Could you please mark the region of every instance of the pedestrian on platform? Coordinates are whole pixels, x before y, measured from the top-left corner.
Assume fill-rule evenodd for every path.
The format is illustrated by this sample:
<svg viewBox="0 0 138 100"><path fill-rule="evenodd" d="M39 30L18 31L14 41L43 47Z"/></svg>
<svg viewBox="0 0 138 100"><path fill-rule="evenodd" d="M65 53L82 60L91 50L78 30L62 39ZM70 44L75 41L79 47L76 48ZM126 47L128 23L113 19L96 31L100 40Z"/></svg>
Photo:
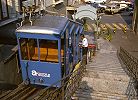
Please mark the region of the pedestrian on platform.
<svg viewBox="0 0 138 100"><path fill-rule="evenodd" d="M82 43L81 44L82 50L82 54L86 61L86 65L87 63L87 58L88 46L88 41L86 37L85 38L84 34L81 34Z"/></svg>

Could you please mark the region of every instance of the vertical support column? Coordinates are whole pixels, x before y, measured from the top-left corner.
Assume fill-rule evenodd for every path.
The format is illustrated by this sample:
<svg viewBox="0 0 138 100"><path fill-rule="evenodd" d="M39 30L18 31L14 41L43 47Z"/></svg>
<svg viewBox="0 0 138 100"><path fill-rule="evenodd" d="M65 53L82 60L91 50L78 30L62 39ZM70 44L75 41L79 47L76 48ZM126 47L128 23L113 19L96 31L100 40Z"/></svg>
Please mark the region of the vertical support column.
<svg viewBox="0 0 138 100"><path fill-rule="evenodd" d="M62 97L61 99L64 100L65 96L64 84L63 82L62 86L63 84L62 89L62 95L61 93Z"/></svg>
<svg viewBox="0 0 138 100"><path fill-rule="evenodd" d="M16 16L18 17L21 10L20 7L20 2L22 1L19 0L15 0L15 4Z"/></svg>
<svg viewBox="0 0 138 100"><path fill-rule="evenodd" d="M9 18L14 18L19 17L21 9L21 1L19 0L7 0L7 5L8 5L7 9L8 7Z"/></svg>
<svg viewBox="0 0 138 100"><path fill-rule="evenodd" d="M133 22L132 29L137 35L137 30L138 24L137 26L138 22L138 1L136 0L135 1L135 5L133 17Z"/></svg>

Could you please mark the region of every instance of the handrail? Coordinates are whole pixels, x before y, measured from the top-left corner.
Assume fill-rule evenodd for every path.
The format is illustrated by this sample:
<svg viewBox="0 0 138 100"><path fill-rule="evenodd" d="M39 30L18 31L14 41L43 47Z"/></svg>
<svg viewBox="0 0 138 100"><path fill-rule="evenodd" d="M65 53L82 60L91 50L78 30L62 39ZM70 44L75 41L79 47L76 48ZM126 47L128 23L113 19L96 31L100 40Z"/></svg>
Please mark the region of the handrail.
<svg viewBox="0 0 138 100"><path fill-rule="evenodd" d="M129 52L124 49L125 48L120 47L120 50L119 55L124 64L125 64L130 76L132 77L132 80L138 81L138 59L137 59L130 54ZM136 83L131 83L130 85L131 87L127 89L129 89L127 95L128 99L130 100L131 98L131 100L137 97L137 92L135 91L138 91L136 87L136 90L134 84L138 84Z"/></svg>
<svg viewBox="0 0 138 100"><path fill-rule="evenodd" d="M127 51L121 47L120 46L120 50L119 55L123 62L126 66L128 70L128 72L129 70L131 75L134 79L138 80L138 59L133 56Z"/></svg>

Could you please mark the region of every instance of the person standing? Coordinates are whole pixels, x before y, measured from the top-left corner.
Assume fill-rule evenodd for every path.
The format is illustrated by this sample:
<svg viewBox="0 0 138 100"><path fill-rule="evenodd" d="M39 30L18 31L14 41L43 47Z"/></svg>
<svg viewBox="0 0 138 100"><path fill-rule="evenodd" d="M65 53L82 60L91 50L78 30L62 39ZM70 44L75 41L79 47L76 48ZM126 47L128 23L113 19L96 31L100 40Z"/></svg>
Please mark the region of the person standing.
<svg viewBox="0 0 138 100"><path fill-rule="evenodd" d="M85 38L84 34L81 34L82 44L81 43L82 50L82 54L83 56L86 60L86 65L87 63L87 58L88 46L88 41L86 37Z"/></svg>

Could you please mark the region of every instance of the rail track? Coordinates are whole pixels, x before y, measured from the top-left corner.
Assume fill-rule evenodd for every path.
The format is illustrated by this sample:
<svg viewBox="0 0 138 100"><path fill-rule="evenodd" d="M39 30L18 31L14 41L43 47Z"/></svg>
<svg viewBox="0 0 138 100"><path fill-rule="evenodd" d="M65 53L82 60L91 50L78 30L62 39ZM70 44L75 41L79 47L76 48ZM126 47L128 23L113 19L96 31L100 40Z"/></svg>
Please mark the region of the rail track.
<svg viewBox="0 0 138 100"><path fill-rule="evenodd" d="M43 87L28 86L21 84L18 86L19 87L13 90L10 90L1 95L0 96L0 100L38 100L38 98L42 98L45 96L40 94L44 94L47 90ZM51 90L53 90L52 88Z"/></svg>
<svg viewBox="0 0 138 100"><path fill-rule="evenodd" d="M31 85L27 85L29 86L22 84L24 83L19 84L17 88L13 90L10 90L0 95L0 100L70 100L71 96L76 90L79 86L79 84L81 80L84 75L85 71L85 60L83 60L82 63L83 64L79 63L75 66L75 67L74 71L70 74L65 77L61 80L60 80L52 85L48 87L37 86ZM62 86L60 87L55 87L58 82L63 82Z"/></svg>

